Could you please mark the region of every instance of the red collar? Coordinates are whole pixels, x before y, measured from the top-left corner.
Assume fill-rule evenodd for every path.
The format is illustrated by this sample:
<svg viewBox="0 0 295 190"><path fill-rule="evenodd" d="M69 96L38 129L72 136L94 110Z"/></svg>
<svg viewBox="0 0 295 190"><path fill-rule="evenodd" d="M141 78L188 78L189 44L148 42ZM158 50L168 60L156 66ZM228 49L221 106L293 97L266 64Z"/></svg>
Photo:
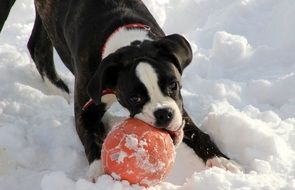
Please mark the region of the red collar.
<svg viewBox="0 0 295 190"><path fill-rule="evenodd" d="M128 29L142 29L148 31L150 31L150 27L147 25L145 25L140 23L137 23L133 24L127 24L120 27L115 30L107 39L104 45L101 50L101 55L102 57L106 47L106 45L110 38L117 32L121 29L123 28ZM94 101L91 99L90 99L83 105L82 109L83 111L87 110L90 106L94 104ZM111 89L104 89L102 93L102 96L110 94L114 94L113 90Z"/></svg>
<svg viewBox="0 0 295 190"><path fill-rule="evenodd" d="M93 99L90 99L83 105L82 110L85 111L92 105L95 103ZM110 94L114 94L114 91L111 89L105 89L104 91L103 89L102 96Z"/></svg>

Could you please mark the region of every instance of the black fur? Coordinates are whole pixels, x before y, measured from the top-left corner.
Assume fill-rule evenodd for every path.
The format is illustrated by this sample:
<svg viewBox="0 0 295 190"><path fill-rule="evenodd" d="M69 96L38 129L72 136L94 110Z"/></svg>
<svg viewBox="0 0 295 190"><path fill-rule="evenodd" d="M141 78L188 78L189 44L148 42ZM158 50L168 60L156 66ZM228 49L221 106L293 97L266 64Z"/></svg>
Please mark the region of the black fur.
<svg viewBox="0 0 295 190"><path fill-rule="evenodd" d="M180 92L181 85L174 76L163 75L173 71L161 72L167 68L171 68L173 64L180 74L187 65L191 62L192 54L189 43L179 35L166 36L146 7L140 0L83 0L79 1L73 0L35 0L36 12L36 18L33 30L28 45L30 53L42 77L46 76L52 83L65 92L69 92L68 88L56 73L53 61L53 47L55 48L65 65L75 75L75 90L74 95L76 130L84 146L87 157L90 163L100 158L100 150L106 131L101 121L106 110L106 105L100 101L102 88L111 88L115 90L121 104L129 109L131 116L140 112L143 105L131 105L126 96L129 92L136 92L143 95L143 103L148 101L149 97L145 95L145 87L133 78L135 65L140 61L147 61L156 69L161 81L161 90L177 101L178 106L182 109L182 100ZM155 41L134 42L129 46L120 49L102 60L101 50L108 37L118 28L129 23L141 23L151 27L150 35ZM198 129L183 109L183 118L187 121L184 128L185 136L183 141L195 151L198 156L202 158L204 162L215 156L221 156L227 158L210 139L208 135ZM4 22L6 13L2 12L3 5L13 1L7 0L2 0L0 4L2 16L0 27ZM97 102L84 111L82 109L83 105L91 98ZM177 89L172 92L166 89L169 85L175 88L174 79L177 84ZM8 14L10 7L3 8ZM130 94L129 97L135 96L138 94ZM126 79L133 80L127 83Z"/></svg>
<svg viewBox="0 0 295 190"><path fill-rule="evenodd" d="M123 81L118 79L118 71L131 65L133 65L133 69L135 68L135 64L139 63L141 61L153 62L155 66L160 65L160 66L167 62L174 64L181 74L186 66L190 63L192 58L192 54L190 46L186 40L181 35L174 34L156 39L153 41L145 41L138 45L131 45L120 49L103 60L99 66L89 84L88 89L88 93L93 100L98 104L100 103L101 94L103 89L108 88L115 88L117 81Z"/></svg>
<svg viewBox="0 0 295 190"><path fill-rule="evenodd" d="M1 0L0 3L0 33L1 31L3 26L7 18L11 8L13 5L15 1L16 0Z"/></svg>
<svg viewBox="0 0 295 190"><path fill-rule="evenodd" d="M47 34L47 33L42 25L42 22L40 17L36 12L36 16L33 31L28 43L27 46L32 58L34 61L39 72L43 79L44 79L44 75L45 76L55 85L62 90L69 94L69 90L67 86L60 78L56 72L53 60L53 47L51 42Z"/></svg>

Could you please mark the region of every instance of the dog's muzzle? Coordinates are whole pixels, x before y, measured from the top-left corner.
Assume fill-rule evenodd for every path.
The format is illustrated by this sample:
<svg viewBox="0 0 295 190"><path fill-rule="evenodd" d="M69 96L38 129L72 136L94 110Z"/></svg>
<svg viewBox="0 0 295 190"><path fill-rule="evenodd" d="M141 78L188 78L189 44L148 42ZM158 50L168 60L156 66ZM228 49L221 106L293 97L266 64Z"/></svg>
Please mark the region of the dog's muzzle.
<svg viewBox="0 0 295 190"><path fill-rule="evenodd" d="M168 132L172 139L175 146L179 145L182 141L184 134L184 133L183 129L185 125L185 121L184 119L181 125L177 130L172 130L174 131L166 129L164 129Z"/></svg>

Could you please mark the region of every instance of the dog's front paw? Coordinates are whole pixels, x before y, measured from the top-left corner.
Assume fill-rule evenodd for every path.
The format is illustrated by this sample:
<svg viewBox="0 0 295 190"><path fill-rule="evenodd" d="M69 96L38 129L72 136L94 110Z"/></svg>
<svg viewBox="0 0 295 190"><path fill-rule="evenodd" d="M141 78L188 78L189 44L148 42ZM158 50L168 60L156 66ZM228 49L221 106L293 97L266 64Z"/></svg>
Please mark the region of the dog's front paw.
<svg viewBox="0 0 295 190"><path fill-rule="evenodd" d="M96 160L92 162L89 167L86 177L87 180L91 182L95 183L98 177L103 174L103 168L102 170L101 160Z"/></svg>
<svg viewBox="0 0 295 190"><path fill-rule="evenodd" d="M241 166L232 160L229 160L223 157L213 157L215 158L208 159L206 162L206 167L218 167L229 171L234 173L238 173L243 171Z"/></svg>

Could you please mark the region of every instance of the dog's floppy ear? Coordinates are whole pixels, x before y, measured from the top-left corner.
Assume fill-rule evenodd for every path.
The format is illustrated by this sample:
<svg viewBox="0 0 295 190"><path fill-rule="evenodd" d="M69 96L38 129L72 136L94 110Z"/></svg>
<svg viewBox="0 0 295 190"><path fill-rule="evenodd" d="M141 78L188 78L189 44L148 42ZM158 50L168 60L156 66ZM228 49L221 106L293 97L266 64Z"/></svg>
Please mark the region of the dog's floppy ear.
<svg viewBox="0 0 295 190"><path fill-rule="evenodd" d="M182 75L182 73L185 67L189 65L192 60L192 51L191 47L189 43L183 36L177 34L173 34L164 37L157 41L156 44L157 47L160 48L160 53L168 57L172 61Z"/></svg>
<svg viewBox="0 0 295 190"><path fill-rule="evenodd" d="M118 73L122 66L124 66L120 62L117 54L111 54L102 61L93 76L89 83L87 88L88 94L90 97L95 103L96 104L100 104L101 102L101 98L103 90L108 89L114 89L116 85Z"/></svg>

